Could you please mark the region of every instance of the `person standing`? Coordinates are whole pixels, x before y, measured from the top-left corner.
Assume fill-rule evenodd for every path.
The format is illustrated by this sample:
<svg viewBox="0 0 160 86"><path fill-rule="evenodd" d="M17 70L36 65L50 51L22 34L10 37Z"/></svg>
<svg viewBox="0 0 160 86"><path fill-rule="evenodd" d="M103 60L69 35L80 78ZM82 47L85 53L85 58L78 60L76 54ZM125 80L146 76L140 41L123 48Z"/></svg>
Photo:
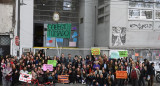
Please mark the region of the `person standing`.
<svg viewBox="0 0 160 86"><path fill-rule="evenodd" d="M2 75L3 73L2 82L2 86L11 86L12 80L12 71L11 64L9 63L7 63L7 66L4 70L3 68Z"/></svg>
<svg viewBox="0 0 160 86"><path fill-rule="evenodd" d="M153 64L152 62L148 71L149 72L150 80L148 80L148 86L153 86L153 82L155 74L154 62Z"/></svg>
<svg viewBox="0 0 160 86"><path fill-rule="evenodd" d="M139 77L140 73L139 69L135 68L135 65L132 65L131 76L132 82L132 86L136 86L137 80L139 80Z"/></svg>
<svg viewBox="0 0 160 86"><path fill-rule="evenodd" d="M144 78L146 74L145 71L144 66L143 68L142 63L139 64L139 69L141 74L140 74L138 82L139 86L145 86L145 83ZM143 85L141 85L142 82Z"/></svg>

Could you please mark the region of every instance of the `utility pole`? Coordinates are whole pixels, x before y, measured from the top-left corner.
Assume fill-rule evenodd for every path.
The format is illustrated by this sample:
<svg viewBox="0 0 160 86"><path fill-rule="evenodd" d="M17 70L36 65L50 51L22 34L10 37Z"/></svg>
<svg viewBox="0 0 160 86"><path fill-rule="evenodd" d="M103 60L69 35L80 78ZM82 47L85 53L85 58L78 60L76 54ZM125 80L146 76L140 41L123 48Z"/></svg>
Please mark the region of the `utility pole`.
<svg viewBox="0 0 160 86"><path fill-rule="evenodd" d="M17 17L18 15L17 24L17 35L19 38L19 50L17 50L17 55L19 58L20 54L20 0L18 0L18 12L16 13L18 13Z"/></svg>

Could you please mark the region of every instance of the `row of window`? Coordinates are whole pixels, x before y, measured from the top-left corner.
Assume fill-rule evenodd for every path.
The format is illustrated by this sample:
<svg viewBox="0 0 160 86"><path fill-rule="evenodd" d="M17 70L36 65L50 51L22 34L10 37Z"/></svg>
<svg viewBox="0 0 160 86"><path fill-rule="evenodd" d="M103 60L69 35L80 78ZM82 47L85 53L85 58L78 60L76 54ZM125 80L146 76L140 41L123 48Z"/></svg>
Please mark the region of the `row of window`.
<svg viewBox="0 0 160 86"><path fill-rule="evenodd" d="M154 10L156 11L151 10L139 9L129 9L129 19L153 19L153 15L155 18L154 19L160 20L160 10Z"/></svg>
<svg viewBox="0 0 160 86"><path fill-rule="evenodd" d="M129 3L129 19L136 19L140 20L138 19L147 20L151 20L155 19L156 20L160 20L160 9L159 11L160 7L160 0L131 0Z"/></svg>

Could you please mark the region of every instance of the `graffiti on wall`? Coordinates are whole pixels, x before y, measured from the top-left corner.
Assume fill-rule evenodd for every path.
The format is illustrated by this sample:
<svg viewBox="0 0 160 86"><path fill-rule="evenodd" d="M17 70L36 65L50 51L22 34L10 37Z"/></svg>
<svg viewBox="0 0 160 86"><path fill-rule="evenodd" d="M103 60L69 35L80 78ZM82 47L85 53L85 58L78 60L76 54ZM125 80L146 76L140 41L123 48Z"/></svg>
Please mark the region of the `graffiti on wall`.
<svg viewBox="0 0 160 86"><path fill-rule="evenodd" d="M138 23L140 24L130 24L130 28L134 28L143 29L149 28L152 29L153 25L151 24L142 24Z"/></svg>
<svg viewBox="0 0 160 86"><path fill-rule="evenodd" d="M120 46L125 44L126 40L126 27L114 27L116 26L112 27L112 46Z"/></svg>
<svg viewBox="0 0 160 86"><path fill-rule="evenodd" d="M129 25L128 28L131 29L143 30L144 29L153 29L153 22L147 21L129 21Z"/></svg>

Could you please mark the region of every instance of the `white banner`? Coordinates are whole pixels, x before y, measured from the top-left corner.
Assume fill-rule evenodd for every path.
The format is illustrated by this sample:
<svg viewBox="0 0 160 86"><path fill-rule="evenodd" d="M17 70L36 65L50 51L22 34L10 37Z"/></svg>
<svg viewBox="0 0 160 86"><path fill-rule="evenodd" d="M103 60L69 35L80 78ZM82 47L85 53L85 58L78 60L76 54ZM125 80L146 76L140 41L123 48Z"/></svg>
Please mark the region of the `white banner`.
<svg viewBox="0 0 160 86"><path fill-rule="evenodd" d="M19 81L31 83L32 75L30 74L20 74Z"/></svg>

